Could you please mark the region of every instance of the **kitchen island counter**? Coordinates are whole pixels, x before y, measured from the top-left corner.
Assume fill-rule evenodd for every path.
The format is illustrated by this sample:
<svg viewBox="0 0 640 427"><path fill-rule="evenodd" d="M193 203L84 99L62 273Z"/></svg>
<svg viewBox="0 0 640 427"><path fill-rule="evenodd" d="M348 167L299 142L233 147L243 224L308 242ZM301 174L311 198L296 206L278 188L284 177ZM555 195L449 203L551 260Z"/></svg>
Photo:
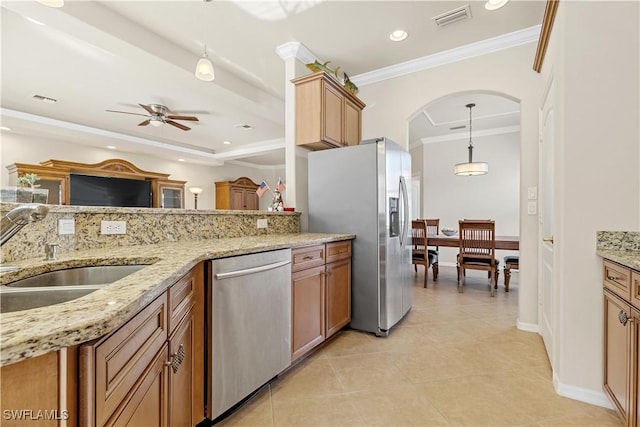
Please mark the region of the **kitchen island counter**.
<svg viewBox="0 0 640 427"><path fill-rule="evenodd" d="M83 297L64 303L22 311L0 314L0 324L2 331L0 338L0 367L66 347L80 344L103 336L117 328L147 305L196 265L203 260L288 248L292 248L355 238L352 234L296 233L271 235L172 242L147 245L82 250L63 254L55 261L33 259L12 263L21 266L20 270L0 274L0 284L4 285L23 278L55 270L81 266L130 264L150 264L136 272Z"/></svg>

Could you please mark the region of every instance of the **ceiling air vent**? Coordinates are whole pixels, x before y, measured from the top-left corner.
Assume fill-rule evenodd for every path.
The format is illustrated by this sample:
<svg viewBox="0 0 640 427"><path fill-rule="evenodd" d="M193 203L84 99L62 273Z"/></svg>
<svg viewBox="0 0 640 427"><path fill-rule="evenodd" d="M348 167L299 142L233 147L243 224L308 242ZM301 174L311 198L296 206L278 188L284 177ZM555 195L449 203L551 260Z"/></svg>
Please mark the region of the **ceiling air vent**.
<svg viewBox="0 0 640 427"><path fill-rule="evenodd" d="M438 27L442 27L446 25L451 24L458 21L469 19L471 18L470 6L467 4L439 15L432 18L435 22Z"/></svg>
<svg viewBox="0 0 640 427"><path fill-rule="evenodd" d="M33 99L34 99L47 103L55 103L58 101L55 99L44 96L35 94L34 96L33 94Z"/></svg>

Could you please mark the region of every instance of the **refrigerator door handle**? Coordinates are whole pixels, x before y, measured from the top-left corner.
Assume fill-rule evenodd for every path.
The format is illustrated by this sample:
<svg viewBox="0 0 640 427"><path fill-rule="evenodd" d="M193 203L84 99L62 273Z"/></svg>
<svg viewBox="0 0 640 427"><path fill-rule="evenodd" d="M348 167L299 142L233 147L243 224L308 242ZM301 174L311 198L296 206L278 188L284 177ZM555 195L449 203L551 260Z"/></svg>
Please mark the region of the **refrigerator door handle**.
<svg viewBox="0 0 640 427"><path fill-rule="evenodd" d="M400 176L400 193L402 197L402 207L403 211L402 214L402 219L403 223L402 226L402 230L400 238L400 242L401 248L405 247L407 241L408 235L409 216L408 195L406 182L404 176Z"/></svg>

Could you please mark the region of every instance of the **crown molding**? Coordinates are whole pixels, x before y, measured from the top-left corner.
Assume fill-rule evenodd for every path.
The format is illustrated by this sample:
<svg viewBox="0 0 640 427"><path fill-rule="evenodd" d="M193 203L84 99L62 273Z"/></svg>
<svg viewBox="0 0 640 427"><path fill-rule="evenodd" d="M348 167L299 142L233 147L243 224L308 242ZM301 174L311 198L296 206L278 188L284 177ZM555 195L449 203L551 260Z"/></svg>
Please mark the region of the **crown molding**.
<svg viewBox="0 0 640 427"><path fill-rule="evenodd" d="M434 54L415 59L351 77L351 80L360 87L389 79L406 75L417 72L460 61L503 50L525 44L537 42L540 34L541 25L537 25L528 28L477 42Z"/></svg>
<svg viewBox="0 0 640 427"><path fill-rule="evenodd" d="M300 42L289 42L284 44L283 44L276 47L276 52L282 60L295 59L300 61L305 64L308 63L313 63L317 59L313 53Z"/></svg>
<svg viewBox="0 0 640 427"><path fill-rule="evenodd" d="M459 132L457 133L438 136L421 138L415 142L410 144L410 149L420 145L424 145L433 143L460 140L469 138L468 132ZM511 126L474 131L473 138L481 137L515 133L521 132L519 124L514 126Z"/></svg>

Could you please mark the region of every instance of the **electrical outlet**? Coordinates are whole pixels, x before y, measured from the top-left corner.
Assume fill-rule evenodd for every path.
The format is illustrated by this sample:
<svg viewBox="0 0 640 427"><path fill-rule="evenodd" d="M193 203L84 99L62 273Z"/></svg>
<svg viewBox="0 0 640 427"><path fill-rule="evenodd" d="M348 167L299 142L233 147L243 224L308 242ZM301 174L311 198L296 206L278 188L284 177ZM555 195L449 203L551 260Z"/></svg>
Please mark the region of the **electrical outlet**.
<svg viewBox="0 0 640 427"><path fill-rule="evenodd" d="M530 215L535 215L537 212L537 203L534 201L529 201L527 205L527 213Z"/></svg>
<svg viewBox="0 0 640 427"><path fill-rule="evenodd" d="M267 220L268 219L258 219L257 222L257 228L266 228L268 227Z"/></svg>
<svg viewBox="0 0 640 427"><path fill-rule="evenodd" d="M126 221L101 221L101 234L105 235L120 234L126 234Z"/></svg>
<svg viewBox="0 0 640 427"><path fill-rule="evenodd" d="M58 234L61 235L71 235L75 233L75 222L73 218L69 219L59 219L58 226Z"/></svg>

